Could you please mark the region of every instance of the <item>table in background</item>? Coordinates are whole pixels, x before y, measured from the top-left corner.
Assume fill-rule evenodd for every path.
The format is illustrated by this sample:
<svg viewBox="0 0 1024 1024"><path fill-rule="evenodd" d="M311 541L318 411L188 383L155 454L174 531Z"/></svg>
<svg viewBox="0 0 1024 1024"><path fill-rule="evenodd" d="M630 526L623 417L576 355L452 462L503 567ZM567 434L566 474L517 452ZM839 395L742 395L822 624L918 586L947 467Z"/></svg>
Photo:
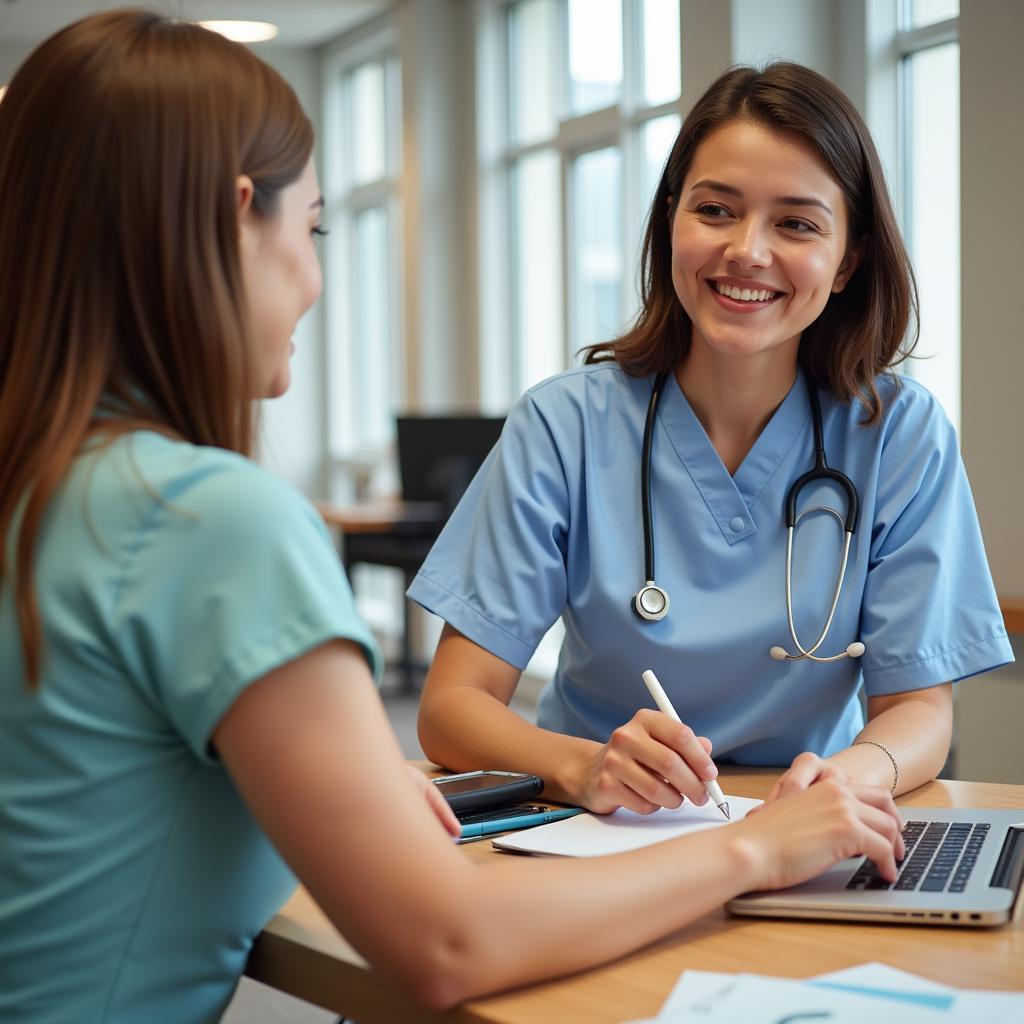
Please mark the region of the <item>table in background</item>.
<svg viewBox="0 0 1024 1024"><path fill-rule="evenodd" d="M447 517L445 506L441 502L382 499L349 506L341 506L326 502L317 502L316 507L327 524L338 533L339 553L350 580L352 567L357 564L373 564L399 569L403 574L403 595L410 585L417 571L429 552ZM403 692L414 693L418 691L417 681L427 667L413 657L410 633L408 599L403 596L403 611L400 658L397 667L401 673Z"/></svg>
<svg viewBox="0 0 1024 1024"><path fill-rule="evenodd" d="M445 1021L449 1024L606 1024L656 1015L681 972L687 969L735 973L744 972L803 978L874 960L961 988L1024 989L1024 931L1019 904L1014 922L995 929L782 920L730 917L720 908L654 945L603 967L502 995L479 999L442 1015L421 1008L375 972L343 940L301 888L256 940L246 973L257 980L367 1024L407 1024ZM1024 786L935 781L898 800L902 806L967 806L1024 808ZM723 767L723 787L728 794L765 797L779 772L770 770L730 769ZM463 846L464 854L483 862L501 856L487 842ZM382 913L401 914L401 908L382 908Z"/></svg>

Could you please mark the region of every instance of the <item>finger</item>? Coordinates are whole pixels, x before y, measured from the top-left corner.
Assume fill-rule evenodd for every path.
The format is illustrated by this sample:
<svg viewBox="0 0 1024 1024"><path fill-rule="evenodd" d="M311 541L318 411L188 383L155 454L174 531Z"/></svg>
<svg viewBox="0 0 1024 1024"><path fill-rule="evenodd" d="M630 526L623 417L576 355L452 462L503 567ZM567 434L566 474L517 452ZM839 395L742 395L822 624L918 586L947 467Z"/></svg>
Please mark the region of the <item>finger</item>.
<svg viewBox="0 0 1024 1024"><path fill-rule="evenodd" d="M850 790L862 804L875 809L889 820L898 837L894 843L897 859L903 859L906 853L902 833L904 822L890 792L879 787L860 785L851 785Z"/></svg>
<svg viewBox="0 0 1024 1024"><path fill-rule="evenodd" d="M695 737L710 757L713 747L712 741L708 737L700 736Z"/></svg>
<svg viewBox="0 0 1024 1024"><path fill-rule="evenodd" d="M862 853L871 859L879 873L890 882L895 881L898 876L896 843L900 835L894 828L889 816L872 808L865 807L861 814L863 845Z"/></svg>
<svg viewBox="0 0 1024 1024"><path fill-rule="evenodd" d="M425 790L428 805L433 811L444 827L452 836L457 837L461 834L461 825L451 807L434 785L428 785Z"/></svg>
<svg viewBox="0 0 1024 1024"><path fill-rule="evenodd" d="M818 779L824 762L813 753L805 752L795 758L790 768L780 779L778 783L779 789L777 796L781 798L806 789Z"/></svg>
<svg viewBox="0 0 1024 1024"><path fill-rule="evenodd" d="M674 805L665 805L649 800L641 793L626 785L621 785L619 795L619 802L622 807L642 815L649 815L659 810L664 806L678 806L678 803ZM678 800L678 794L674 795Z"/></svg>
<svg viewBox="0 0 1024 1024"><path fill-rule="evenodd" d="M656 744L646 744L637 752L636 759L652 772L698 804L706 802L704 782L718 777L718 771L707 751L691 728L657 712L650 712L639 721Z"/></svg>

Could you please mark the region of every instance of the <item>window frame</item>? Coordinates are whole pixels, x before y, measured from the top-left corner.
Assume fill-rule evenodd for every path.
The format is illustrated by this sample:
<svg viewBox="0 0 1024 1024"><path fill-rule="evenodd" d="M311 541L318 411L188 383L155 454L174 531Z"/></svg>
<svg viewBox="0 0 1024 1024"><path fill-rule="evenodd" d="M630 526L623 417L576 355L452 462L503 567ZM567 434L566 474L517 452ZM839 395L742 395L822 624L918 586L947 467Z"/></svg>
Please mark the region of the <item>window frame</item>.
<svg viewBox="0 0 1024 1024"><path fill-rule="evenodd" d="M555 134L524 144L513 139L512 76L513 63L509 15L518 0L482 0L477 6L475 31L478 57L478 143L477 168L480 185L480 310L481 340L479 389L483 406L492 411L504 410L523 390L516 309L518 294L515 243L517 216L514 183L515 166L524 158L542 151L553 151L559 162L560 311L559 316L561 366L574 365L573 312L576 302L574 277L572 178L575 160L583 154L610 147L619 150L623 162L620 189L620 250L623 269L619 300L625 324L638 308L637 275L640 243L651 197L641 194L645 173L643 130L648 122L666 115L683 116L683 3L679 2L680 36L680 90L674 99L648 105L644 97L643 0L622 0L623 90L619 103L574 116L568 110L569 77L568 54L568 0L554 0L556 50L560 64L555 75L559 90Z"/></svg>
<svg viewBox="0 0 1024 1024"><path fill-rule="evenodd" d="M366 30L325 50L321 68L322 96L324 225L331 233L323 254L325 338L324 355L324 383L327 429L327 455L331 493L346 492L345 497L363 497L371 484L372 470L381 463L380 452L391 444L391 439L371 439L358 427L365 375L359 364L358 307L354 299L358 285L358 255L357 226L360 215L373 208L383 208L387 227L387 306L389 313L387 335L390 363L386 377L389 382L388 410L401 404L404 396L407 362L403 339L404 316L402 198L403 157L401 143L402 94L397 34L390 20L371 24ZM385 172L373 181L354 183L345 155L354 129L351 81L358 68L380 61L384 67Z"/></svg>

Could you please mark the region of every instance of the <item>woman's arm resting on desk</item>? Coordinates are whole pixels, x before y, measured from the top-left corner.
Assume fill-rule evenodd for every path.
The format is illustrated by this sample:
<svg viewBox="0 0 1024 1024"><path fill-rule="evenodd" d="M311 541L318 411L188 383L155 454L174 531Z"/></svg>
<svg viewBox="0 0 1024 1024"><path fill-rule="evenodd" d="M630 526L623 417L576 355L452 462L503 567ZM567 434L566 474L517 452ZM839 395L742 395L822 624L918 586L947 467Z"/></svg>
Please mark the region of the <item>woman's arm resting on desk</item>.
<svg viewBox="0 0 1024 1024"><path fill-rule="evenodd" d="M923 689L868 698L868 721L851 746L826 759L807 752L798 756L790 768L778 781L769 796L768 801L810 785L825 778L854 781L892 789L895 781L897 795L915 788L935 778L948 756L952 732L952 683L947 683ZM893 761L898 765L898 782L895 777Z"/></svg>
<svg viewBox="0 0 1024 1024"><path fill-rule="evenodd" d="M715 770L710 757L711 742L653 709L642 709L604 744L555 733L529 723L508 707L521 674L518 670L446 625L424 687L419 714L419 738L425 752L432 761L457 771L484 768L526 771L545 779L545 797L583 806L597 813L608 813L621 806L648 814L662 807L679 807L683 796L700 805L707 799L702 772Z"/></svg>
<svg viewBox="0 0 1024 1024"><path fill-rule="evenodd" d="M621 955L677 929L743 890L795 883L856 852L867 853L890 878L895 876L894 853L901 853L895 809L887 793L870 788L861 792L828 782L775 804L748 820L612 858L537 861L519 857L481 869L456 848L410 777L360 652L353 645L339 641L324 645L255 682L241 695L215 730L214 743L252 812L328 916L368 961L429 1006L443 1008L480 994L577 970Z"/></svg>

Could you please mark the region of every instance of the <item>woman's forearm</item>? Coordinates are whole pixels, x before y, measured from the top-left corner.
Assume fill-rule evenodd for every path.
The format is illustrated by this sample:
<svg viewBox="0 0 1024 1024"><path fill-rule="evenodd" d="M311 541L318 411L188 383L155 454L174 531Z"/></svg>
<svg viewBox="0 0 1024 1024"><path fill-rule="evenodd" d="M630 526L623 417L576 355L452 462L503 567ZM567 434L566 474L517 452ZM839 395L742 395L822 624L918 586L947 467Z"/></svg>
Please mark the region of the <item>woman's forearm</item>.
<svg viewBox="0 0 1024 1024"><path fill-rule="evenodd" d="M432 761L454 770L490 769L523 771L540 776L545 782L544 796L553 800L574 803L579 799L579 780L585 763L599 746L590 741L551 732L532 724L492 695L473 686L450 686L424 700L420 714L419 737L425 753Z"/></svg>
<svg viewBox="0 0 1024 1024"><path fill-rule="evenodd" d="M944 685L869 701L869 720L852 745L828 759L841 766L855 781L891 788L896 783L895 793L906 792L934 779L944 764L949 752L952 728L951 685ZM893 762L898 768L898 782Z"/></svg>

